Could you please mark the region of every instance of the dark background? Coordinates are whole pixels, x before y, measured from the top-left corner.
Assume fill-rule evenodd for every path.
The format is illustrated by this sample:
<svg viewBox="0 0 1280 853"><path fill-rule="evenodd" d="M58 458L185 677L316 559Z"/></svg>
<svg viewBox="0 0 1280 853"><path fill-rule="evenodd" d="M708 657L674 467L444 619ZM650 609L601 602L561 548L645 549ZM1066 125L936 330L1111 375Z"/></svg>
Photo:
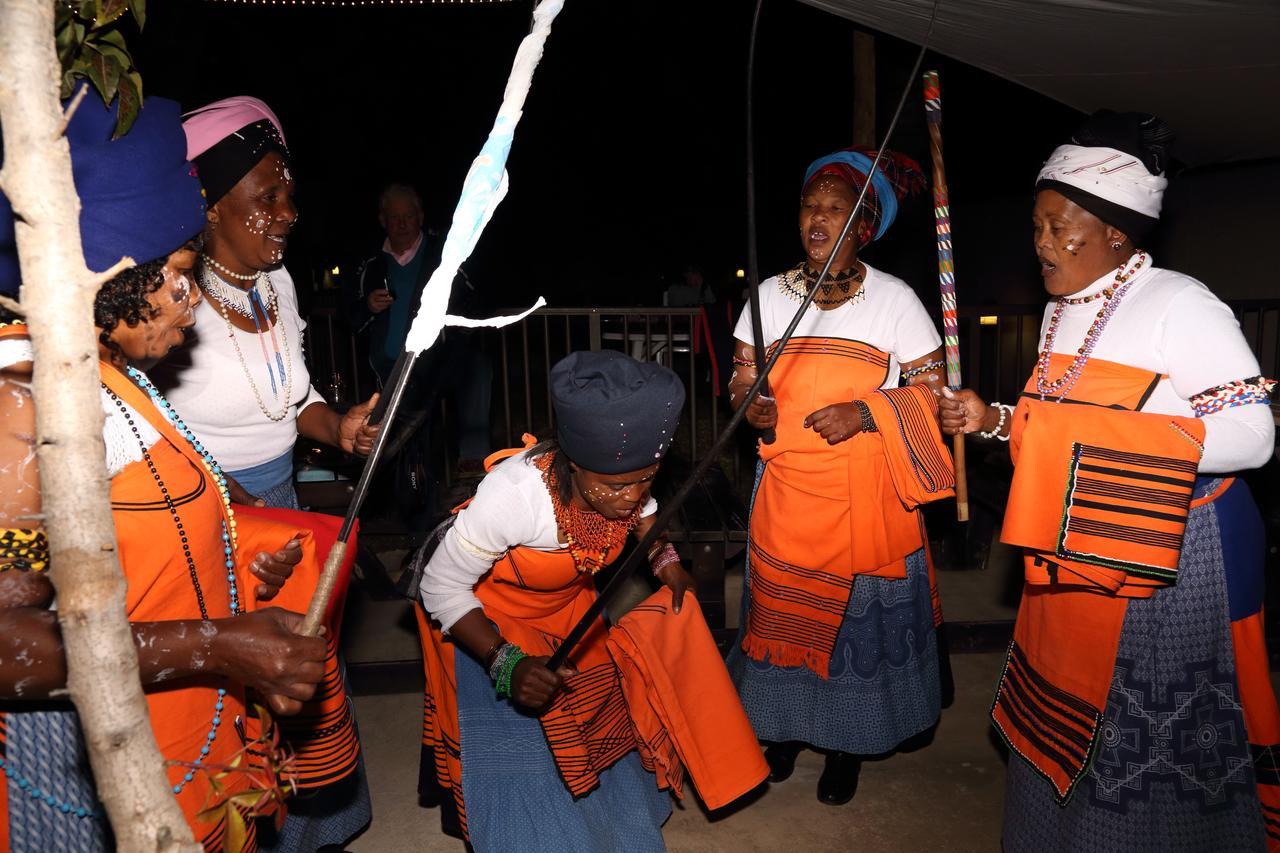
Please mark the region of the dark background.
<svg viewBox="0 0 1280 853"><path fill-rule="evenodd" d="M745 70L753 3L716 4L669 0L630 4L570 0L556 21L509 158L511 188L468 264L472 279L495 307L522 304L541 293L554 305L652 305L686 262L701 264L713 284L724 284L746 262L745 165ZM463 176L490 128L517 44L530 25L531 2L404 7L258 6L202 0L168 0L153 4L136 52L148 93L178 99L187 110L229 95L252 94L267 101L281 118L296 165L302 214L286 259L304 295L315 273L338 264L345 275L380 245L375 200L388 181L412 182L423 194L429 227L446 230ZM1042 298L1028 237L1031 188L1039 164L1081 119L1075 111L981 71L931 55L924 65L942 73L944 131L960 289L966 302L1036 303ZM756 117L760 271L767 276L800 260L795 214L801 173L811 159L852 143L853 25L793 0L771 0L765 7L757 53ZM906 206L893 230L866 253L867 260L910 281L931 306L937 281L932 212L927 192ZM877 38L878 138L883 136L918 48L883 35ZM920 85L914 81L893 147L917 159L928 171L929 155Z"/></svg>

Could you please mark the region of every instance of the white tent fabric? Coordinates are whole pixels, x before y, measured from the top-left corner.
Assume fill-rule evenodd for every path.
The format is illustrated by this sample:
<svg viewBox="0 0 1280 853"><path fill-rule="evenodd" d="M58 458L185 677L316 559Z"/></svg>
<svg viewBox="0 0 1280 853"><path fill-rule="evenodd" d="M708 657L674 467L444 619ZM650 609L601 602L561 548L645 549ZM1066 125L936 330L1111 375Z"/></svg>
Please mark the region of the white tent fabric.
<svg viewBox="0 0 1280 853"><path fill-rule="evenodd" d="M1156 113L1179 133L1174 154L1191 165L1280 156L1280 99L1276 96L1280 59L1280 0L940 0L930 48L940 54L982 68L1086 112L1105 107ZM801 0L867 27L919 44L926 36L933 0Z"/></svg>

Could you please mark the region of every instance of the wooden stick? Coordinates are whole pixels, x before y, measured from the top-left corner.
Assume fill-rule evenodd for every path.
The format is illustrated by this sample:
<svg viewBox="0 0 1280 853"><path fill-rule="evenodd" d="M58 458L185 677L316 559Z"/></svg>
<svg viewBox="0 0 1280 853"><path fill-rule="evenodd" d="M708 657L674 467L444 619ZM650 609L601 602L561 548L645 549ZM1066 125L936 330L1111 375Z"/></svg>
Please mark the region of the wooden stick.
<svg viewBox="0 0 1280 853"><path fill-rule="evenodd" d="M943 158L943 146L941 132L941 99L938 71L928 71L923 75L926 116L930 136L933 171L933 191L946 363L947 384L953 391L961 388L961 372L959 352L957 305L948 193ZM967 522L969 518L964 435L958 434L953 437L953 449L956 483L956 504L957 520Z"/></svg>

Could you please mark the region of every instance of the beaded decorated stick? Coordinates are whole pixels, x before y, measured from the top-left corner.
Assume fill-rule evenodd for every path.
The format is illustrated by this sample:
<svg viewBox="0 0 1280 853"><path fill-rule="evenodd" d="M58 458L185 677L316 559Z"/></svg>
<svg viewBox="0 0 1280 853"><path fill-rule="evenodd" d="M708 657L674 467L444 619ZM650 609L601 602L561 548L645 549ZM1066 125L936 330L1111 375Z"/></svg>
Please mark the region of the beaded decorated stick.
<svg viewBox="0 0 1280 853"><path fill-rule="evenodd" d="M928 129L930 135L933 170L933 193L946 366L947 384L952 390L960 390L961 384L956 291L948 192L943 161L943 146L941 132L941 97L938 71L927 71L923 76L924 99ZM958 434L952 438L956 483L956 503L957 519L963 522L969 520L964 435Z"/></svg>

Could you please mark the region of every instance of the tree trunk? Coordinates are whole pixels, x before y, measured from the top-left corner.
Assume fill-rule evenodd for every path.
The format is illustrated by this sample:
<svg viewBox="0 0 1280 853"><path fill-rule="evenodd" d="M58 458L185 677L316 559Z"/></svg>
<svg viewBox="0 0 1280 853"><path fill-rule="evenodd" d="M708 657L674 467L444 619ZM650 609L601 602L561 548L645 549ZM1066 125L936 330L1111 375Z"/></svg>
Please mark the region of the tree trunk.
<svg viewBox="0 0 1280 853"><path fill-rule="evenodd" d="M153 734L125 608L126 583L118 559L105 464L96 339L92 306L97 288L107 275L95 275L86 268L79 231L79 211L59 94L61 71L54 49L54 0L0 0L0 123L3 127L4 161L0 183L17 216L16 235L23 278L22 297L35 354L33 378L44 523L50 542L53 580L68 664L68 691L78 710L100 797L122 853L200 850L167 782L164 761Z"/></svg>

